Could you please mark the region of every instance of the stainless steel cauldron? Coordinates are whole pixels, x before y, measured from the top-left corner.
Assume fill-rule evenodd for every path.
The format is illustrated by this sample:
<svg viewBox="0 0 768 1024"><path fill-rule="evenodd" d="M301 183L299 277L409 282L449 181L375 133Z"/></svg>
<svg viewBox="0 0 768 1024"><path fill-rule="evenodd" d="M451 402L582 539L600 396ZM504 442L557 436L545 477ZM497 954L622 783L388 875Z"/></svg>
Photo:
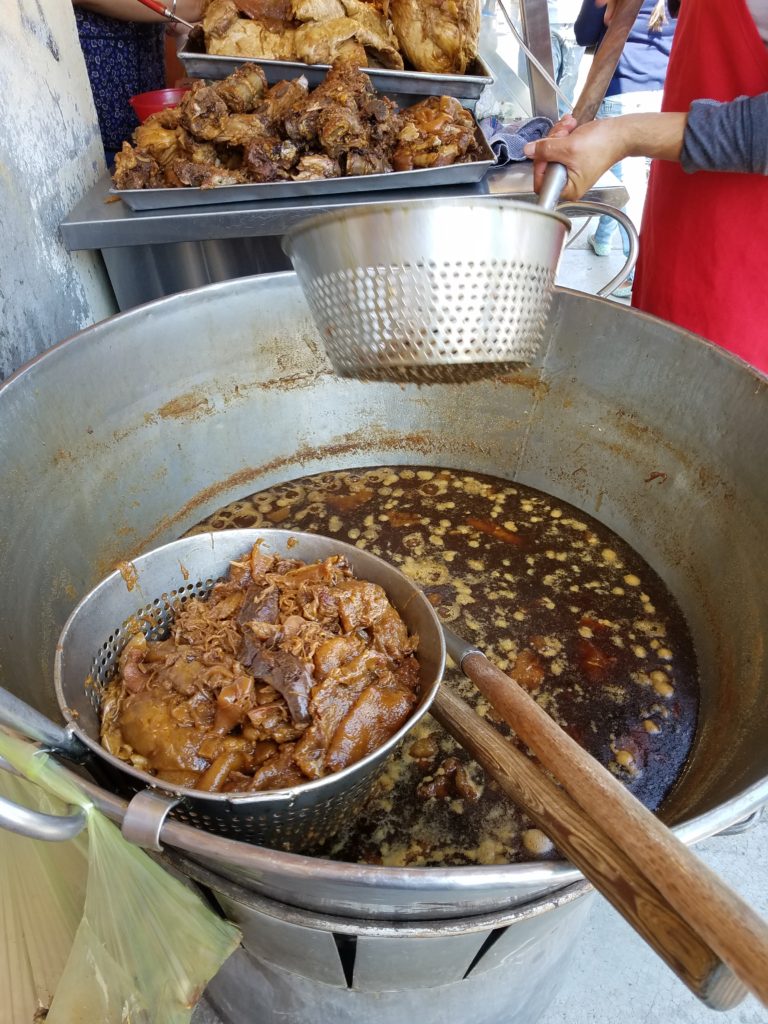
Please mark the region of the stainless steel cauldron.
<svg viewBox="0 0 768 1024"><path fill-rule="evenodd" d="M768 799L768 670L764 637L768 634L768 472L768 381L736 360L680 330L596 298L560 291L553 310L551 337L538 366L500 381L427 388L364 384L336 379L326 364L294 276L287 274L231 281L167 298L97 325L51 350L18 373L0 391L0 574L0 674L5 685L53 716L52 662L57 634L77 599L121 560L175 537L223 504L263 486L321 470L378 464L417 463L469 468L537 486L595 515L625 538L660 573L681 604L693 632L702 674L701 725L689 767L664 812L689 843L736 822ZM441 869L403 869L339 864L259 849L167 822L161 839L235 881L284 903L350 917L452 919L511 907L572 883L579 875L564 863ZM94 797L119 820L125 808L121 801L94 785Z"/></svg>

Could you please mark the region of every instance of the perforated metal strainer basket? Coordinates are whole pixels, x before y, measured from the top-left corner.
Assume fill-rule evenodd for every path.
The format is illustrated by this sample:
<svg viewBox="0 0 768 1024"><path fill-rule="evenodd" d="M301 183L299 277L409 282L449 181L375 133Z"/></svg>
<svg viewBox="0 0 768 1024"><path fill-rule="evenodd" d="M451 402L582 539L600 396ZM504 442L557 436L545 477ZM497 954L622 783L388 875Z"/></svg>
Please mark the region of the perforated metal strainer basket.
<svg viewBox="0 0 768 1024"><path fill-rule="evenodd" d="M331 361L338 375L363 379L391 379L430 383L461 381L499 373L504 367L528 363L534 358L545 335L557 267L570 221L555 209L569 177L564 165L551 163L543 178L537 204L488 197L426 200L348 208L307 220L290 230L282 243L294 266ZM593 61L573 115L578 126L594 119L642 0L620 0ZM606 294L630 273L635 260L633 229L625 215L598 204L578 203L579 213L610 213L630 231L630 255L623 270L599 294Z"/></svg>
<svg viewBox="0 0 768 1024"><path fill-rule="evenodd" d="M307 849L328 837L362 805L385 759L427 710L436 693L444 669L445 647L438 618L415 584L378 557L329 537L276 529L243 529L200 534L165 545L126 564L94 588L73 611L60 636L55 659L55 689L68 728L63 729L0 689L0 720L72 760L90 755L93 767L105 771L110 785L119 791L134 793L123 823L123 833L141 846L159 849L158 834L168 813L187 824L232 838L290 850ZM286 789L243 793L211 793L175 787L115 757L101 746L99 706L102 689L112 676L122 648L139 627L149 639L164 636L174 613L189 597L203 596L227 573L231 560L246 558L257 539L263 552L312 563L334 555L345 555L356 577L382 585L412 634L417 634L421 690L417 707L406 723L383 745L353 765L331 775Z"/></svg>
<svg viewBox="0 0 768 1024"><path fill-rule="evenodd" d="M322 215L304 222L288 232L282 245L292 261L333 367L341 376L372 379L447 380L475 375L483 375L483 366L499 371L499 364L531 362L546 330L556 269L570 222L565 216L528 203L486 199L456 199L369 206Z"/></svg>

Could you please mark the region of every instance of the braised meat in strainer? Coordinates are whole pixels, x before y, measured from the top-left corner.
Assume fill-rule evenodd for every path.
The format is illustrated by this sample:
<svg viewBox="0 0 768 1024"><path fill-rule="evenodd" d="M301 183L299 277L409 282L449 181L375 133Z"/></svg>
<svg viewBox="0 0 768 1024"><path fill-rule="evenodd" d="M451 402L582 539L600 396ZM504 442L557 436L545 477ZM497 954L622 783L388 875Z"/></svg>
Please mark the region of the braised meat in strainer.
<svg viewBox="0 0 768 1024"><path fill-rule="evenodd" d="M413 653L419 640L411 636L380 585L355 579L345 558L336 555L314 565L264 554L256 544L249 556L232 563L228 579L215 585L206 599L189 598L176 614L166 639L154 640L137 631L122 650L116 675L102 695L101 743L115 756L176 786L211 791L267 790L296 785L341 770L385 743L406 722L418 699L419 665Z"/></svg>

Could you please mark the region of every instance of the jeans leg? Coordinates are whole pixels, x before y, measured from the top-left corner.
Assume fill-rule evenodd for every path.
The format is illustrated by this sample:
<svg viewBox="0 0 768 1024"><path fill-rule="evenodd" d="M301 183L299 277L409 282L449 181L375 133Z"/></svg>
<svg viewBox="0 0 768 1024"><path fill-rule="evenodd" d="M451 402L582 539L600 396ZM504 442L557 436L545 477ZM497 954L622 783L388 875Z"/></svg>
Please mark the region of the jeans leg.
<svg viewBox="0 0 768 1024"><path fill-rule="evenodd" d="M584 51L576 42L572 25L559 25L551 26L552 53L555 81L567 99L570 106L566 105L558 96L558 112L561 117L568 112L573 104L575 89L577 84L579 67Z"/></svg>
<svg viewBox="0 0 768 1024"><path fill-rule="evenodd" d="M570 103L573 104L581 61L585 50L576 43L572 28L570 31L563 33L561 44L561 69L558 84Z"/></svg>
<svg viewBox="0 0 768 1024"><path fill-rule="evenodd" d="M596 241L601 244L610 244L613 238L616 228L618 225L616 220L608 216L600 216L595 235ZM611 168L612 171L621 182L623 179L622 164L619 162ZM621 228L622 236L625 236L625 232Z"/></svg>
<svg viewBox="0 0 768 1024"><path fill-rule="evenodd" d="M611 244L618 222L609 216L601 216L595 234L596 243L607 245ZM599 120L615 116L621 112L615 101L615 97L607 97L601 104L596 116ZM612 173L622 182L623 174L621 161L611 168Z"/></svg>

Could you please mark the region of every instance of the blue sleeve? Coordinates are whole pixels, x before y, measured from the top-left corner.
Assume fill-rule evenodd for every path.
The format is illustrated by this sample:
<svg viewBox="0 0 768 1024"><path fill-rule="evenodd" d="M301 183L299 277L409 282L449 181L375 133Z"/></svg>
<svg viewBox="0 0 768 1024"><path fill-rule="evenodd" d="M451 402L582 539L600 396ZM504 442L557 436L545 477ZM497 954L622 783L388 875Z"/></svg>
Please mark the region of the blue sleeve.
<svg viewBox="0 0 768 1024"><path fill-rule="evenodd" d="M768 92L752 97L740 97L730 102L722 103L709 100L694 100L689 110L680 161L684 170L690 174L700 170L750 173L768 175Z"/></svg>
<svg viewBox="0 0 768 1024"><path fill-rule="evenodd" d="M583 0L581 9L575 21L574 32L577 43L581 46L592 46L600 42L605 32L604 16L605 9L596 5L595 0Z"/></svg>

